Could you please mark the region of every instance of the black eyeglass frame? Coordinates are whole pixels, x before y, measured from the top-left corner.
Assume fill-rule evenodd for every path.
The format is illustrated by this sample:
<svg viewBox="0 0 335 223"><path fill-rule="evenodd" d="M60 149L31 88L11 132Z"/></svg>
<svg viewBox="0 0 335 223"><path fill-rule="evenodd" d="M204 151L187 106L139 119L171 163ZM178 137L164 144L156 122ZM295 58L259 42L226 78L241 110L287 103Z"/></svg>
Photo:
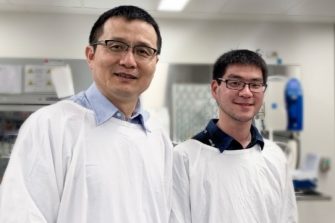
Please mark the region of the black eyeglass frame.
<svg viewBox="0 0 335 223"><path fill-rule="evenodd" d="M154 48L144 45L135 45L133 46L126 43L122 41L116 40L101 40L94 42L90 44L91 46L100 45L104 46L108 49L109 49L108 47L108 43L110 42L114 42L122 44L128 47L123 51L126 52L127 52L129 48L133 48L133 49L137 47L143 47L153 50L153 54L149 57L155 57L153 56L157 55L158 50Z"/></svg>
<svg viewBox="0 0 335 223"><path fill-rule="evenodd" d="M259 84L265 89L263 89L260 91L255 91L255 90L250 88L251 83L252 84L256 84L252 82L250 82L248 83L240 80L226 79L220 78L218 78L216 79L219 84L222 82L225 82L228 89L240 91L244 89L246 85L247 85L250 91L254 93L261 93L266 91L267 85L266 83L256 83ZM234 88L233 88L230 86L228 84L229 81L238 82L239 82L243 84L241 88L240 89Z"/></svg>

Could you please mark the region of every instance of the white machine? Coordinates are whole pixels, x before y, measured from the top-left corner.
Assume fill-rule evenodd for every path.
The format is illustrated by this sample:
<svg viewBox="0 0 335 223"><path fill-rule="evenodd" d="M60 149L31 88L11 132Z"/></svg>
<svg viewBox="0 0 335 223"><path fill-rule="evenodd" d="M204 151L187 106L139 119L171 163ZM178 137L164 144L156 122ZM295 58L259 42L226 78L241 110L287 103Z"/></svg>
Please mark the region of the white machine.
<svg viewBox="0 0 335 223"><path fill-rule="evenodd" d="M267 132L270 139L278 143L286 154L292 170L296 169L298 166L298 162L300 158L299 151L300 144L299 137L299 132L301 132L303 128L303 101L302 88L300 83L301 77L300 67L295 65L274 65L269 67L268 87L265 94L263 109L263 128L262 130Z"/></svg>

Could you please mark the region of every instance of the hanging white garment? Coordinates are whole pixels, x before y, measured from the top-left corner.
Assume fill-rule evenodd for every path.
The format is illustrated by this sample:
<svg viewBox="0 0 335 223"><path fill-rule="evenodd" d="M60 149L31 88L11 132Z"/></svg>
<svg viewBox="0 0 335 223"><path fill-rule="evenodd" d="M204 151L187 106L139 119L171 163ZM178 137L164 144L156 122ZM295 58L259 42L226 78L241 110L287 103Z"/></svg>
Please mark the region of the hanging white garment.
<svg viewBox="0 0 335 223"><path fill-rule="evenodd" d="M284 154L278 146L269 140L265 140L265 144L263 150L257 145L249 149L237 150L226 150L222 153L216 148L201 143L201 142L191 139L177 146L174 151L173 179L174 183L173 190L173 203L171 223L284 223L290 223L297 222L297 213L295 197L291 178Z"/></svg>
<svg viewBox="0 0 335 223"><path fill-rule="evenodd" d="M94 113L71 101L62 101L42 109L31 115L21 129L12 153L2 184L2 196L0 202L0 223L8 223L119 223L167 223L170 212L170 193L172 173L172 145L169 140L150 118L147 124L149 131L144 131L141 126L114 118L97 127L95 123Z"/></svg>

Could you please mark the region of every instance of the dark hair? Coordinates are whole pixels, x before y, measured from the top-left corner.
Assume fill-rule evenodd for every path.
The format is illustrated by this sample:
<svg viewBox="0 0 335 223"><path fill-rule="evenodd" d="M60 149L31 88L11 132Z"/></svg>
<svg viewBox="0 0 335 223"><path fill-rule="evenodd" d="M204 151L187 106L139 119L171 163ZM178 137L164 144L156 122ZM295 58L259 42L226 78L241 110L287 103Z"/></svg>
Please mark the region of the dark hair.
<svg viewBox="0 0 335 223"><path fill-rule="evenodd" d="M212 78L213 80L217 80L219 78L223 77L229 65L237 64L246 65L252 65L257 67L261 69L263 78L263 82L266 83L267 81L268 72L267 67L265 62L259 54L255 52L249 50L243 49L239 50L232 50L225 53L218 58L215 63L213 69L213 74Z"/></svg>
<svg viewBox="0 0 335 223"><path fill-rule="evenodd" d="M130 21L133 20L141 20L146 22L153 26L157 36L157 54L160 54L161 50L162 40L158 24L156 22L152 16L149 13L142 9L138 7L129 5L125 5L123 6L119 6L111 9L103 13L94 24L91 30L89 38L89 44L91 45L98 40L99 36L102 34L103 30L103 26L107 20L111 18L112 17L122 17Z"/></svg>

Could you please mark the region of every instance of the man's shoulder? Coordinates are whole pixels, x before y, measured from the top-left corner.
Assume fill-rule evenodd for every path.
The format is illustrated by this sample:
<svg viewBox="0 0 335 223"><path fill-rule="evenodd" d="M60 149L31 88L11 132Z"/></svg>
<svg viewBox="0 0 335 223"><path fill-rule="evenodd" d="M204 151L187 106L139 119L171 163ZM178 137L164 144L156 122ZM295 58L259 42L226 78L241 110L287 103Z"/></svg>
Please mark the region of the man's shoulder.
<svg viewBox="0 0 335 223"><path fill-rule="evenodd" d="M278 162L286 162L286 157L284 152L278 144L272 140L264 139L264 147L262 152L263 156L269 160L275 161Z"/></svg>
<svg viewBox="0 0 335 223"><path fill-rule="evenodd" d="M45 106L39 109L32 114L28 119L31 122L38 122L40 126L41 125L52 122L57 122L61 120L68 119L75 120L77 119L82 120L89 111L85 108L69 100L64 100L55 103L51 105Z"/></svg>
<svg viewBox="0 0 335 223"><path fill-rule="evenodd" d="M63 100L53 104L45 106L39 109L35 112L33 113L40 114L49 114L51 115L56 114L60 114L60 112L71 113L82 113L88 110L84 107L70 100Z"/></svg>
<svg viewBox="0 0 335 223"><path fill-rule="evenodd" d="M163 134L167 136L169 135L169 125L164 122L164 120L161 120L159 116L156 115L151 112L147 111L144 112L148 115L148 118L143 120L145 125L150 131L154 132L158 132Z"/></svg>
<svg viewBox="0 0 335 223"><path fill-rule="evenodd" d="M210 142L210 140L206 131L205 129L204 131L202 131L193 136L192 139L196 140L202 143L207 145L211 145Z"/></svg>
<svg viewBox="0 0 335 223"><path fill-rule="evenodd" d="M206 147L210 147L197 140L191 138L185 141L178 143L177 144L174 148L174 152L176 153L185 154L191 154L200 152Z"/></svg>
<svg viewBox="0 0 335 223"><path fill-rule="evenodd" d="M266 151L282 151L279 145L274 141L264 138L263 137L264 143L264 149L266 149Z"/></svg>

